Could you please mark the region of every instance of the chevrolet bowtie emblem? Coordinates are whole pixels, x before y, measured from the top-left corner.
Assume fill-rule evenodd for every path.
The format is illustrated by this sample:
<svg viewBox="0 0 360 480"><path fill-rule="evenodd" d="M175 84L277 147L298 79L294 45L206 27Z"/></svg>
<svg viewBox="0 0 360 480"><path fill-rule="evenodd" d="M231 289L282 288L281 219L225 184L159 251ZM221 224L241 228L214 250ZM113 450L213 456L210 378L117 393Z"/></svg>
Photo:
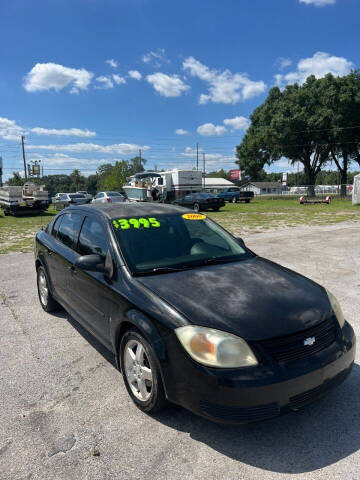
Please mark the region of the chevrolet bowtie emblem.
<svg viewBox="0 0 360 480"><path fill-rule="evenodd" d="M315 337L309 337L304 340L304 346L312 346L315 342L316 341Z"/></svg>

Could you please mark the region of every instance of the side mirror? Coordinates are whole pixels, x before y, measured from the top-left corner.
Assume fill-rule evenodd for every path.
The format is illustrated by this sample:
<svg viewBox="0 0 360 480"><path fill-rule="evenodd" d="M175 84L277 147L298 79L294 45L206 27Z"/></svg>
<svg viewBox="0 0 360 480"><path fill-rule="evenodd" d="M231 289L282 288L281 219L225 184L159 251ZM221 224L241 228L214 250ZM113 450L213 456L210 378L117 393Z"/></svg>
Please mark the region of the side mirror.
<svg viewBox="0 0 360 480"><path fill-rule="evenodd" d="M79 257L74 263L74 266L82 270L89 271L99 272L104 274L109 280L113 278L114 272L114 267L112 259L109 250L104 261L103 257L97 254L84 255Z"/></svg>
<svg viewBox="0 0 360 480"><path fill-rule="evenodd" d="M82 270L106 273L108 269L106 268L104 259L100 255L96 254L92 254L86 255L81 256L74 262L74 266Z"/></svg>

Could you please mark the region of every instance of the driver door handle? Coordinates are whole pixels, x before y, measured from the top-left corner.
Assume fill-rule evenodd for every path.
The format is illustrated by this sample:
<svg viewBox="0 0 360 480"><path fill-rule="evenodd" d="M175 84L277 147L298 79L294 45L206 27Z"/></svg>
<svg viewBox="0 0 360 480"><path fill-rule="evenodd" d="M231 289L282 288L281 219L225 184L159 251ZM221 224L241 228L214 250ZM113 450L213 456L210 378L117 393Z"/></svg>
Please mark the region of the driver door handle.
<svg viewBox="0 0 360 480"><path fill-rule="evenodd" d="M70 270L71 274L76 275L77 273L77 272L76 268L72 265L73 266L69 266L68 269Z"/></svg>

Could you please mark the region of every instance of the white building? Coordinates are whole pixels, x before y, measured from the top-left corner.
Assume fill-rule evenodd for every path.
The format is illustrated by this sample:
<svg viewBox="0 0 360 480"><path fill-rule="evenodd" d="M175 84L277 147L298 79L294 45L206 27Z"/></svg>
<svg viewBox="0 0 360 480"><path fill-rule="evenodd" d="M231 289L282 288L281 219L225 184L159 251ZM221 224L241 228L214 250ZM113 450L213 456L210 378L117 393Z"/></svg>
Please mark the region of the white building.
<svg viewBox="0 0 360 480"><path fill-rule="evenodd" d="M281 183L275 182L248 182L240 187L240 190L245 191L253 191L255 195L281 195L286 188L281 185Z"/></svg>
<svg viewBox="0 0 360 480"><path fill-rule="evenodd" d="M236 185L232 182L226 179L222 178L213 178L209 177L211 178L205 178L205 190L211 193L217 193L222 189L235 186Z"/></svg>

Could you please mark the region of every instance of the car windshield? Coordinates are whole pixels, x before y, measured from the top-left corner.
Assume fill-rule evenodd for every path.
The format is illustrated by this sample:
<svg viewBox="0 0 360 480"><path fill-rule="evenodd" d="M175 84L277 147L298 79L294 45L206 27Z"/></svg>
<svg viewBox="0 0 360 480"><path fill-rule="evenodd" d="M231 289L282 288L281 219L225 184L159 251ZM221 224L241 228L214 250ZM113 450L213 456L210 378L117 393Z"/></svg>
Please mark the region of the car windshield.
<svg viewBox="0 0 360 480"><path fill-rule="evenodd" d="M75 198L76 200L76 198L80 199L84 198L84 195L82 194L69 194L70 199L71 198Z"/></svg>
<svg viewBox="0 0 360 480"><path fill-rule="evenodd" d="M121 194L117 192L107 192L107 195L110 197L121 196Z"/></svg>
<svg viewBox="0 0 360 480"><path fill-rule="evenodd" d="M111 221L118 243L129 268L134 275L157 273L164 273L173 270L192 268L213 263L222 263L242 260L252 257L251 253L241 246L233 237L204 215L192 213L176 213L151 217L116 218Z"/></svg>

